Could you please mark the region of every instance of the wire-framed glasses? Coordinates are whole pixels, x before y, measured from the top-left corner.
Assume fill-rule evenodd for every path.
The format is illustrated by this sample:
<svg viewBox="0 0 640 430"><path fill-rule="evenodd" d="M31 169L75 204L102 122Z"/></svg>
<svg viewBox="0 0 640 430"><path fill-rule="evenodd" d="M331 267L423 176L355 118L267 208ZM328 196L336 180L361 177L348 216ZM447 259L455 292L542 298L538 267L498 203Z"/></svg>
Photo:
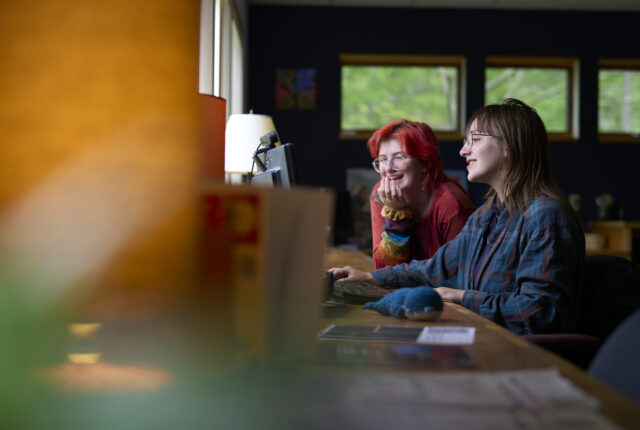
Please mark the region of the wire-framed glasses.
<svg viewBox="0 0 640 430"><path fill-rule="evenodd" d="M402 153L397 153L388 158L383 156L377 158L373 160L372 165L376 172L380 173L381 167L386 167L387 165L391 166L396 169L401 166L404 161L411 158L408 154Z"/></svg>
<svg viewBox="0 0 640 430"><path fill-rule="evenodd" d="M469 149L471 149L476 141L479 140L479 136L495 137L495 138L499 139L501 137L488 134L480 133L470 133L470 135L469 136L465 136L463 140L463 149L466 145Z"/></svg>

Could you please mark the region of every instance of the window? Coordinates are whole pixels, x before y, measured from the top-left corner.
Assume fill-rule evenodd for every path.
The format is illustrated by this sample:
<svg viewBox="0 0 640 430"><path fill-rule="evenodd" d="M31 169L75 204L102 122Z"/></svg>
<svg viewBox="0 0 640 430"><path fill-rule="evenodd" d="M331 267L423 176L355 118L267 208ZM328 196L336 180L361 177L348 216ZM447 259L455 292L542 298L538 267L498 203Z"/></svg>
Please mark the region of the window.
<svg viewBox="0 0 640 430"><path fill-rule="evenodd" d="M578 62L575 58L510 57L487 57L487 65L485 79L485 104L501 103L505 98L517 98L535 108L545 124L550 140L573 140L577 138L577 84Z"/></svg>
<svg viewBox="0 0 640 430"><path fill-rule="evenodd" d="M341 100L340 139L367 139L375 130L392 121L404 118L428 123L440 139L461 139L462 86L464 66L464 58L459 56L370 55L364 54L342 54L340 58L341 64Z"/></svg>
<svg viewBox="0 0 640 430"><path fill-rule="evenodd" d="M230 101L229 114L238 114L245 113L244 104L244 50L242 38L244 33L242 25L237 9L234 9L234 18L232 22L231 55L230 74L229 73L230 88L229 103Z"/></svg>
<svg viewBox="0 0 640 430"><path fill-rule="evenodd" d="M214 31L217 27L215 23L216 9L216 0L202 0L201 4L200 27L199 68L199 93L208 94L219 96L213 89L213 78L215 65L214 56L214 43L218 38L214 36Z"/></svg>
<svg viewBox="0 0 640 430"><path fill-rule="evenodd" d="M640 60L622 59L601 59L598 80L598 130L601 141L640 141Z"/></svg>
<svg viewBox="0 0 640 430"><path fill-rule="evenodd" d="M227 115L244 112L244 82L245 70L243 42L244 38L244 30L241 16L235 0L202 0L201 5L200 62L199 89L201 93L210 94L227 99Z"/></svg>

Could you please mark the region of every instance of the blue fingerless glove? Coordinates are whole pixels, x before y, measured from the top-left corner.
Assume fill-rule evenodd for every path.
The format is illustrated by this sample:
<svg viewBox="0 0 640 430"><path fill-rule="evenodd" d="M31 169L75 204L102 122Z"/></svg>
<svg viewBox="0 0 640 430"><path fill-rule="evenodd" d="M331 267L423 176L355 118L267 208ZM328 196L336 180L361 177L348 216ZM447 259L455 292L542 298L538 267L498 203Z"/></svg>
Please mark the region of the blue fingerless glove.
<svg viewBox="0 0 640 430"><path fill-rule="evenodd" d="M387 295L378 301L365 304L364 309L374 310L384 315L389 315L398 318L408 318L414 320L420 320L431 321L436 319L441 313L443 309L443 303L441 297L433 288L425 286L410 288L401 288Z"/></svg>

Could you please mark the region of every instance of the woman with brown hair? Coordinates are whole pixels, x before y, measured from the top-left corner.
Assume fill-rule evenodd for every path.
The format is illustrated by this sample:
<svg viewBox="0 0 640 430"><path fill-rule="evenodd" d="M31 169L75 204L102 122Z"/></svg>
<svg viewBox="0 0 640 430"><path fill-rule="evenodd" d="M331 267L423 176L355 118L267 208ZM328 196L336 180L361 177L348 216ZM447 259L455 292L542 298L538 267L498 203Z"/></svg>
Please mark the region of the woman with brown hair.
<svg viewBox="0 0 640 430"><path fill-rule="evenodd" d="M388 267L369 273L361 272L349 267L332 269L336 278L344 277L343 281L365 281L391 288L425 286L432 287L443 299L457 303L498 323L519 334L570 332L575 329L585 259L584 236L578 217L553 181L546 130L542 121L534 109L515 99L507 99L502 103L481 108L471 117L460 154L467 162L468 180L491 185L486 201L469 219L460 233L436 252L431 259ZM398 311L412 306L399 299L408 295L402 289L364 307L388 314L399 315Z"/></svg>
<svg viewBox="0 0 640 430"><path fill-rule="evenodd" d="M389 123L375 132L368 141L368 149L374 160L372 164L382 178L373 188L370 199L373 247L373 261L375 269L395 265L413 260L430 258L440 247L458 234L475 208L465 190L456 182L445 175L436 136L427 124L402 119Z"/></svg>

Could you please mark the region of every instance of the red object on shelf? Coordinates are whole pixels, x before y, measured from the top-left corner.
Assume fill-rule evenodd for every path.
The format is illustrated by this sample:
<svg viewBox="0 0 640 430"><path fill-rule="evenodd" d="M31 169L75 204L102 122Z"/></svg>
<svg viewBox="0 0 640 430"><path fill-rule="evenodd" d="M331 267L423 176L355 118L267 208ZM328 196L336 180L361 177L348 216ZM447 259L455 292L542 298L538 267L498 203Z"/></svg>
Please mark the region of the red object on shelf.
<svg viewBox="0 0 640 430"><path fill-rule="evenodd" d="M202 119L202 131L203 145L202 172L205 179L215 179L224 180L225 144L226 110L226 99L206 94L200 94L202 102Z"/></svg>

